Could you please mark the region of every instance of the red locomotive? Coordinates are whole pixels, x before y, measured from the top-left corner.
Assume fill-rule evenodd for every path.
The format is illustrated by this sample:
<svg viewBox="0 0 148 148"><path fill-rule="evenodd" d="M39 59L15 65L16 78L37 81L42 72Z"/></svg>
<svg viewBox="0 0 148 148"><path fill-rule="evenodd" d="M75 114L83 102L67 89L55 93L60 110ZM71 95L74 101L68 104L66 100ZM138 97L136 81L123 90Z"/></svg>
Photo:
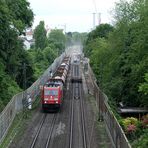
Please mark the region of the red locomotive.
<svg viewBox="0 0 148 148"><path fill-rule="evenodd" d="M42 109L43 111L48 110L56 110L60 108L62 104L63 100L63 89L66 79L70 64L70 57L65 57L63 60L61 65L59 66L54 74L43 87L42 92L42 97L41 95L42 101Z"/></svg>

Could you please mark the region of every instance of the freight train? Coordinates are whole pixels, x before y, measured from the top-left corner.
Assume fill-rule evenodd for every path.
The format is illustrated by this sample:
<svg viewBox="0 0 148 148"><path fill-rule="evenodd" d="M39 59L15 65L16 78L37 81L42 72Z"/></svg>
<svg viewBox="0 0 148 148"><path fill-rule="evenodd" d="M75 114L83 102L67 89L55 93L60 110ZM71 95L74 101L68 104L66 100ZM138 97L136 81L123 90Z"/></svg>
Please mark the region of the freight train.
<svg viewBox="0 0 148 148"><path fill-rule="evenodd" d="M47 82L44 86L43 86L41 95L42 105L42 110L45 111L58 111L60 108L63 102L63 87L64 87L67 76L69 70L70 64L70 59L72 59L68 56L66 56L63 60L61 64L57 69L55 73L53 75Z"/></svg>

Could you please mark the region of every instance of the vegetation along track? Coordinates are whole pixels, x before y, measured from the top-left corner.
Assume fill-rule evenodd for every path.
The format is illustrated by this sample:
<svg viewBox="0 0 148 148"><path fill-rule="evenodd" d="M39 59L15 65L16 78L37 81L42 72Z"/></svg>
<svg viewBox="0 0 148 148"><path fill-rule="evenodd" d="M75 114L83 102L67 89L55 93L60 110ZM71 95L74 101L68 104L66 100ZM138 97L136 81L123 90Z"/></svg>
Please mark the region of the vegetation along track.
<svg viewBox="0 0 148 148"><path fill-rule="evenodd" d="M34 137L34 138L30 147L31 148L39 147L38 146L38 139L41 133L41 137L46 136L48 137L44 139L47 139L45 143L43 141L42 145L43 143L42 147L48 148L50 144L50 142L52 135L55 124L56 118L57 118L57 114L53 114L51 121L50 128L46 127L46 125L49 125L48 121L49 123L48 119L46 123L46 119L48 118L48 114L44 114L44 115L41 121L38 129L35 136ZM47 133L49 134L45 135L43 134L46 132L43 132L46 128ZM48 130L49 128L49 131L47 131ZM43 128L43 131L42 130Z"/></svg>
<svg viewBox="0 0 148 148"><path fill-rule="evenodd" d="M84 100L83 93L82 83L79 82L79 80L75 79L75 81L72 81L72 96L71 105L70 122L70 133L69 144L69 148L80 147L87 148L86 133L85 122L84 109L84 105L83 98ZM80 78L80 71L79 66L74 64L73 67L72 71L73 77L78 78Z"/></svg>

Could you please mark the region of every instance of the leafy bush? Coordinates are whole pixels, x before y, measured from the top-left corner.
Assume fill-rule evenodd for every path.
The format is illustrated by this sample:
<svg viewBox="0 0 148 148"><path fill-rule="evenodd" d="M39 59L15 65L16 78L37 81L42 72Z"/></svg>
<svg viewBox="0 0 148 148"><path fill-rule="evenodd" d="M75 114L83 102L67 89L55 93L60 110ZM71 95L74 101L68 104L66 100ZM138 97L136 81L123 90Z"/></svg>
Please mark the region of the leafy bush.
<svg viewBox="0 0 148 148"><path fill-rule="evenodd" d="M142 134L138 139L134 140L131 144L133 148L147 148L148 144L148 129L144 130Z"/></svg>
<svg viewBox="0 0 148 148"><path fill-rule="evenodd" d="M137 118L131 117L127 117L129 118L122 119L122 122L121 120L124 130L126 131L124 132L130 133L131 132L135 132L137 128L139 122Z"/></svg>
<svg viewBox="0 0 148 148"><path fill-rule="evenodd" d="M131 142L133 145L137 145L140 146L136 143L138 143L139 140L140 142L141 137L146 137L144 136L148 134L148 114L144 116L143 116L141 121L138 121L138 119L133 117L128 117L124 119L120 119L119 121L124 130L127 137ZM147 140L146 142L146 138L143 142L146 143L148 142ZM142 146L141 148L143 148Z"/></svg>
<svg viewBox="0 0 148 148"><path fill-rule="evenodd" d="M145 114L142 118L142 125L144 128L148 128L148 113L146 116Z"/></svg>
<svg viewBox="0 0 148 148"><path fill-rule="evenodd" d="M148 73L146 73L144 77L145 81L144 83L140 84L139 89L140 92L144 92L145 96L146 95L148 94Z"/></svg>

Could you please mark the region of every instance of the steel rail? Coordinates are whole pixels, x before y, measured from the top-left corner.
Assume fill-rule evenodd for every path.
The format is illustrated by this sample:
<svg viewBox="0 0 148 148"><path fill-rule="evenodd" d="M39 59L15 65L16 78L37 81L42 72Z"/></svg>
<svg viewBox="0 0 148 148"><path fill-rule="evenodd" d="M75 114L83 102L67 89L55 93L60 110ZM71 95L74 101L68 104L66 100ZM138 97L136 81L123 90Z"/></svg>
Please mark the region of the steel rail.
<svg viewBox="0 0 148 148"><path fill-rule="evenodd" d="M85 121L84 110L83 98L82 93L83 89L82 91L82 87L81 83L79 83L80 97L80 102L81 116L82 128L83 138L83 142L84 148L87 148L87 144L86 133Z"/></svg>
<svg viewBox="0 0 148 148"><path fill-rule="evenodd" d="M57 114L54 114L52 121L50 130L48 136L47 142L46 143L46 147L44 148L48 148L49 147L49 143L50 143L53 131L55 125L56 117L57 119Z"/></svg>
<svg viewBox="0 0 148 148"><path fill-rule="evenodd" d="M39 135L39 134L44 123L46 118L46 113L43 117L43 119L41 121L40 125L34 138L30 148L34 148L35 146L35 144Z"/></svg>
<svg viewBox="0 0 148 148"><path fill-rule="evenodd" d="M74 98L78 96L77 95L79 96L80 104L81 119L82 129L82 133L83 147L86 148L87 148L87 144L86 133L85 123L84 108L83 98L82 94L83 96L82 90L83 92L82 88L82 84L77 82L73 83L72 84L72 96L71 105L70 124L70 143L69 148L72 148L73 144L73 130L74 124L73 126L74 122L73 124L74 116ZM73 77L77 76L78 77L80 73L79 70L79 66L75 64L76 65L73 65L72 71Z"/></svg>
<svg viewBox="0 0 148 148"><path fill-rule="evenodd" d="M70 137L69 148L72 148L73 138L73 126L74 112L74 86L73 88L74 82L72 85L72 91L73 89L72 94L71 108L71 112L70 117L71 115L70 122Z"/></svg>

